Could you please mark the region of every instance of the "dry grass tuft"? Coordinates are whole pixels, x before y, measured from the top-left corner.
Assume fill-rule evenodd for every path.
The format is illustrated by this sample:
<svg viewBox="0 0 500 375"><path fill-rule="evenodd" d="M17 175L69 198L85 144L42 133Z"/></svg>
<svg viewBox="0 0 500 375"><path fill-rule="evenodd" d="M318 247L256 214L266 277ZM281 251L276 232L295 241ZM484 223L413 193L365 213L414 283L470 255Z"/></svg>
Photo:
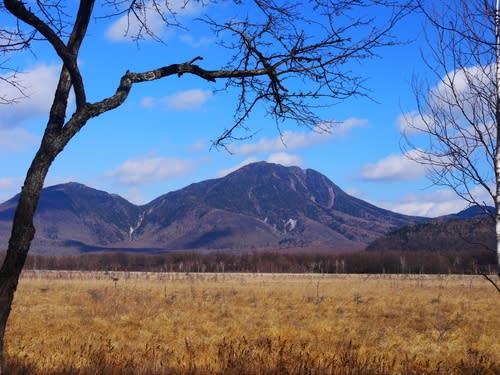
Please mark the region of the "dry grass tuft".
<svg viewBox="0 0 500 375"><path fill-rule="evenodd" d="M499 318L500 300L494 291L480 278L460 276L398 276L230 274L180 274L124 273L111 276L100 273L47 272L42 274L25 274L18 291L6 338L7 373L12 375L163 374L455 374L499 374L500 370Z"/></svg>

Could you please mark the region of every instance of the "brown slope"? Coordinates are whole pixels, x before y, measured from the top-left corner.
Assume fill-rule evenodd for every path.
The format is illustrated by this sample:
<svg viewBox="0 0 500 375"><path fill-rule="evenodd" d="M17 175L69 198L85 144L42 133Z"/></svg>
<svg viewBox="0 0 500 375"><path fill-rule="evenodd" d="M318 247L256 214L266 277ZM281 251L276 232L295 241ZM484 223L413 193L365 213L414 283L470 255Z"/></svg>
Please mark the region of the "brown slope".
<svg viewBox="0 0 500 375"><path fill-rule="evenodd" d="M324 176L316 171L261 162L248 165L220 179L204 181L165 195L145 206L146 213L142 224L135 234L137 240L159 242L170 248L212 248L235 249L260 247L301 246L307 247L320 245L329 246L333 250L358 250L364 248L366 244L395 228L422 220L381 209L348 195Z"/></svg>
<svg viewBox="0 0 500 375"><path fill-rule="evenodd" d="M443 220L445 219L434 220L424 223L406 226L387 234L371 243L367 248L368 251L419 251L442 252L458 251L473 252L488 250L493 251L496 247L494 223L491 218L483 215L471 218L462 219L459 215L455 215L453 219Z"/></svg>
<svg viewBox="0 0 500 375"><path fill-rule="evenodd" d="M348 195L323 175L315 171L261 162L248 165L222 178L204 181L164 195L144 206L136 206L117 196L72 183L44 189L35 222L38 229L32 249L36 252L64 252L120 250L152 252L185 249L212 249L235 250L260 248L297 247L325 247L335 251L358 250L390 231L405 225L421 221L421 218L411 217L384 210ZM5 247L8 235L2 228L8 225L16 199L0 204L0 244Z"/></svg>

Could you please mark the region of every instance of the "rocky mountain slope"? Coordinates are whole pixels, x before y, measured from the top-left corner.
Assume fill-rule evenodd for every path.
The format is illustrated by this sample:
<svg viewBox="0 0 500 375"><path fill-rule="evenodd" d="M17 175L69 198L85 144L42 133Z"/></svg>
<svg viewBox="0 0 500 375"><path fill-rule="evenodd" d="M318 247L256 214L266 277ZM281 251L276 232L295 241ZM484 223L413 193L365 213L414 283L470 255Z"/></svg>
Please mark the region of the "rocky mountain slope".
<svg viewBox="0 0 500 375"><path fill-rule="evenodd" d="M32 248L32 253L71 254L93 251L109 251L120 250L144 252L153 252L183 249L205 249L244 250L260 248L299 247L338 251L359 250L388 232L409 224L421 222L422 218L406 216L379 208L347 194L322 174L313 170L260 162L248 165L222 178L195 183L177 191L168 193L143 206L136 206L120 197L74 183L62 184L44 189L35 220L37 231ZM6 248L12 215L17 201L15 197L0 205L0 248Z"/></svg>
<svg viewBox="0 0 500 375"><path fill-rule="evenodd" d="M377 239L366 247L366 251L430 251L434 252L461 251L467 252L488 251L494 252L496 245L495 224L492 216L487 214L487 210L491 215L495 209L491 207L483 208L478 206L474 206L452 215L448 215L421 223L404 226Z"/></svg>

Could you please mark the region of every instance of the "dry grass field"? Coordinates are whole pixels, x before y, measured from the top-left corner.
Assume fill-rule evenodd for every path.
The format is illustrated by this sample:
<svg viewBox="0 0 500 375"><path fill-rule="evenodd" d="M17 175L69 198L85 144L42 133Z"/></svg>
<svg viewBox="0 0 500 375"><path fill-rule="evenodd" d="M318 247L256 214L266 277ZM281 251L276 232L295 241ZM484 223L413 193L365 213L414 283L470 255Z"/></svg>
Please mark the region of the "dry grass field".
<svg viewBox="0 0 500 375"><path fill-rule="evenodd" d="M500 296L486 281L477 276L442 276L230 274L127 273L37 272L24 273L17 293L5 340L9 374L297 374L500 374Z"/></svg>

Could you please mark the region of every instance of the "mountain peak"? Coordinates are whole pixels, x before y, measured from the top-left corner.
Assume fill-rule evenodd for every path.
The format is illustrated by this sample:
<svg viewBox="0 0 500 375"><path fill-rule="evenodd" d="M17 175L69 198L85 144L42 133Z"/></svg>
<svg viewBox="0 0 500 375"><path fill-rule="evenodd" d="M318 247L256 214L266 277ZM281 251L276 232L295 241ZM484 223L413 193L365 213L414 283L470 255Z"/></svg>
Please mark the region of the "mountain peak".
<svg viewBox="0 0 500 375"><path fill-rule="evenodd" d="M271 171L284 170L293 171L304 172L304 170L297 166L285 166L281 164L264 161L257 161L245 165L234 171L232 173L240 174L241 173L255 173L261 171Z"/></svg>
<svg viewBox="0 0 500 375"><path fill-rule="evenodd" d="M35 217L37 232L33 246L35 252L58 250L63 253L89 251L163 251L185 249L211 249L244 250L262 248L299 247L342 251L363 249L369 242L391 230L410 223L419 222L418 218L405 216L381 209L348 195L325 176L315 170L264 162L257 162L245 166L224 177L192 184L184 188L164 195L143 206L136 206L120 197L73 182L45 188L42 192L39 208ZM7 243L8 232L2 230L7 219L8 207L1 204L0 209L0 247Z"/></svg>
<svg viewBox="0 0 500 375"><path fill-rule="evenodd" d="M50 190L60 190L79 189L94 189L90 187L81 183L70 181L71 182L62 183L46 187L45 189Z"/></svg>

